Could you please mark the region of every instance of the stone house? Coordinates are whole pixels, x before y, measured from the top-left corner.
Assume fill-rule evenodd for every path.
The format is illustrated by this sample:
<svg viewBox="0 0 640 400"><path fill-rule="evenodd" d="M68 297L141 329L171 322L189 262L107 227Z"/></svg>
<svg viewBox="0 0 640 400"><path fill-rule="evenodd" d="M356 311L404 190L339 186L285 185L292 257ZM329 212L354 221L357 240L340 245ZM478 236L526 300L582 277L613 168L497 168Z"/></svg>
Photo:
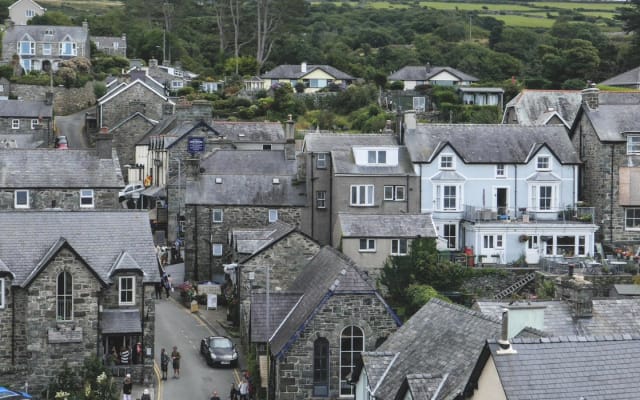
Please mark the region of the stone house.
<svg viewBox="0 0 640 400"><path fill-rule="evenodd" d="M375 280L379 278L382 268L390 256L403 256L408 254L413 240L420 237L438 238L431 214L377 214L371 215L339 213L334 231L334 240L335 246L358 265Z"/></svg>
<svg viewBox="0 0 640 400"><path fill-rule="evenodd" d="M308 201L307 205L310 215L311 236L322 244L339 245L339 236L334 234L339 213L367 215L419 213L420 195L418 177L415 173L406 147L398 145L396 137L391 134L344 134L310 133L305 136L302 150L303 154L305 179L307 185Z"/></svg>
<svg viewBox="0 0 640 400"><path fill-rule="evenodd" d="M16 54L19 58L20 64L25 71L56 71L61 62L76 57L84 57L90 60L90 45L88 24L85 20L81 27L73 26L14 25L9 27L4 31L2 41L2 64L9 64Z"/></svg>
<svg viewBox="0 0 640 400"><path fill-rule="evenodd" d="M115 145L120 162L123 175L126 183L143 182L145 175L142 167L136 164L135 149L137 141L138 141L160 122L146 116L140 112L135 112L121 121L111 128L101 128L107 130L116 140ZM137 171L137 174L132 174L133 171Z"/></svg>
<svg viewBox="0 0 640 400"><path fill-rule="evenodd" d="M540 126L547 125L562 124L568 130L573 122L580 107L581 99L581 95L580 91L574 90L540 90L524 89L515 97L506 104L503 116L502 123L507 124L532 125Z"/></svg>
<svg viewBox="0 0 640 400"><path fill-rule="evenodd" d="M38 4L32 0L17 0L12 4L8 7L9 13L9 19L13 24L18 25L27 25L28 21L37 15L39 16L45 13L46 9Z"/></svg>
<svg viewBox="0 0 640 400"><path fill-rule="evenodd" d="M0 184L0 210L57 209L89 211L99 209L113 209L120 208L118 201L118 193L124 185L118 160L111 148L111 136L101 135L97 150L23 149L0 149L0 169L3 178Z"/></svg>
<svg viewBox="0 0 640 400"><path fill-rule="evenodd" d="M212 279L214 274L221 274L231 252L228 237L234 228L254 228L264 226L277 221L282 221L305 230L305 216L306 194L304 182L299 181L297 174L297 163L295 158L287 157L288 151L236 150L227 150L221 149L202 159L187 159L186 164L186 180L184 205L185 213L185 279L199 281Z"/></svg>
<svg viewBox="0 0 640 400"><path fill-rule="evenodd" d="M370 281L351 260L329 246L325 246L316 254L285 292L299 295L295 303L280 293L276 302L292 305L284 319L278 318L284 314L280 306L275 310L267 309L266 293L261 295L265 301L254 301L257 311L251 316L263 314L270 317L260 319L268 326L257 328L258 332L268 332L271 364L269 374L270 397L286 400L317 398L335 398L354 395L353 387L350 383L352 371L362 352L374 350L379 344L396 331L401 322Z"/></svg>
<svg viewBox="0 0 640 400"><path fill-rule="evenodd" d="M0 338L0 381L11 386L22 386L27 382L31 392L39 393L60 370L65 360L71 368L82 366L85 358L93 356L103 359L118 377L130 372L136 382L150 382L153 376L154 323L155 307L153 299L155 283L160 281L159 267L146 212L128 211L96 211L76 212L55 210L35 211L0 211ZM134 357L127 365L106 357L114 347L116 351L135 347L135 343L141 343L144 355ZM15 243L30 243L26 247Z"/></svg>
<svg viewBox="0 0 640 400"><path fill-rule="evenodd" d="M34 134L34 139L38 140L46 145L53 143L53 114L51 101L8 100L0 100L0 137L5 134Z"/></svg>
<svg viewBox="0 0 640 400"><path fill-rule="evenodd" d="M606 86L620 87L632 89L640 89L640 67L637 67L630 70L624 72L599 83L599 85Z"/></svg>
<svg viewBox="0 0 640 400"><path fill-rule="evenodd" d="M501 324L499 320L461 306L444 302L438 299L431 299L383 343L378 348L362 352L361 361L357 364L352 380L355 384L354 395L356 400L391 399L406 399L398 394L407 385L406 381L434 385L438 390L437 396L431 397L418 396L412 398L457 399L465 386L486 340L499 337L501 330Z"/></svg>
<svg viewBox="0 0 640 400"><path fill-rule="evenodd" d="M583 100L569 133L571 141L583 162L580 170L579 199L599 210L596 221L600 227L598 240L608 245L614 246L635 247L629 249L636 253L636 246L640 236L640 166L640 121L637 117L637 110L640 103L640 92L602 92L593 86L582 91Z"/></svg>
<svg viewBox="0 0 640 400"><path fill-rule="evenodd" d="M120 37L100 36L91 36L90 39L95 45L97 50L107 55L114 56L120 56L126 58L127 56L127 38L124 32Z"/></svg>

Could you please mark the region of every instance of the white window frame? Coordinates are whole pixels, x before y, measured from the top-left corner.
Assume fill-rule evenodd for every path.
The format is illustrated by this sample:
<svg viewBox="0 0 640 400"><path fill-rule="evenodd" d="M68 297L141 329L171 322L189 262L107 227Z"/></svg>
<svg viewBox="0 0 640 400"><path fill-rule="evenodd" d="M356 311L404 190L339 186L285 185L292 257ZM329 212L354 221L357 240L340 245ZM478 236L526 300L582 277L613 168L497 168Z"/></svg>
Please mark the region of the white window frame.
<svg viewBox="0 0 640 400"><path fill-rule="evenodd" d="M317 153L316 156L316 169L326 169L327 167L327 153Z"/></svg>
<svg viewBox="0 0 640 400"><path fill-rule="evenodd" d="M18 119L12 119L11 122L11 129L15 130L20 129L20 120Z"/></svg>
<svg viewBox="0 0 640 400"><path fill-rule="evenodd" d="M118 304L121 306L131 306L136 304L136 281L135 276L121 276L118 280ZM129 301L123 300L123 295L126 291L126 293L131 293L131 300ZM131 287L124 288L123 282L127 281L131 283Z"/></svg>
<svg viewBox="0 0 640 400"><path fill-rule="evenodd" d="M59 55L62 56L77 56L77 44L74 42L70 42L66 41L68 42L60 42L59 45ZM71 50L70 53L65 52L67 45L69 45Z"/></svg>
<svg viewBox="0 0 640 400"><path fill-rule="evenodd" d="M316 191L316 208L321 209L326 209L326 199L327 191Z"/></svg>
<svg viewBox="0 0 640 400"><path fill-rule="evenodd" d="M95 194L93 190L91 189L81 189L79 193L80 201L80 207L83 208L94 208L95 206ZM91 199L91 200L90 204L83 204L83 200L85 200L86 199Z"/></svg>
<svg viewBox="0 0 640 400"><path fill-rule="evenodd" d="M502 179L503 178L507 178L507 169L505 164L499 163L501 164L497 164L495 170L495 177L498 178Z"/></svg>
<svg viewBox="0 0 640 400"><path fill-rule="evenodd" d="M368 238L363 238L359 239L359 252L376 252L376 239Z"/></svg>
<svg viewBox="0 0 640 400"><path fill-rule="evenodd" d="M446 242L446 248L449 250L458 248L458 225L455 223L443 223L441 226L442 232L441 236ZM446 232L448 228L446 227L453 227L454 231L454 236L449 235L445 234L449 232ZM450 246L450 242L449 239L453 237L453 246Z"/></svg>
<svg viewBox="0 0 640 400"><path fill-rule="evenodd" d="M68 271L61 271L56 277L56 294L55 298L56 320L59 321L72 321L74 313L74 301L73 278L72 274ZM68 273L70 283L69 281L67 285L67 279L64 279L65 286L69 287L70 291L70 294L65 293L61 295L60 293L60 277L62 273L66 277ZM65 305L63 312L62 319L59 310L59 304L61 299ZM69 318L67 319L63 318L67 315L66 302L66 298L69 297L70 303L68 312Z"/></svg>
<svg viewBox="0 0 640 400"><path fill-rule="evenodd" d="M391 242L391 255L398 256L408 255L408 248L409 244L408 239L392 239ZM394 248L395 245L395 250Z"/></svg>
<svg viewBox="0 0 640 400"><path fill-rule="evenodd" d="M529 195L528 206L529 210L539 212L554 212L558 210L559 183L546 182L546 183L541 182L539 183L529 185ZM551 187L551 192L550 203L549 208L540 208L540 191L542 187Z"/></svg>
<svg viewBox="0 0 640 400"><path fill-rule="evenodd" d="M35 130L40 121L38 120L40 119L31 119L31 130Z"/></svg>
<svg viewBox="0 0 640 400"><path fill-rule="evenodd" d="M30 194L28 190L15 190L14 193L14 208L18 209L22 208L23 209L30 208ZM26 193L26 204L19 204L18 201L18 193Z"/></svg>
<svg viewBox="0 0 640 400"><path fill-rule="evenodd" d="M17 45L18 47L18 54L21 55L35 55L35 42L31 41L19 41ZM29 48L29 52L22 52L22 48L23 44L28 44Z"/></svg>
<svg viewBox="0 0 640 400"><path fill-rule="evenodd" d="M550 155L540 155L536 157L536 170L544 171L548 171L552 169L552 159Z"/></svg>
<svg viewBox="0 0 640 400"><path fill-rule="evenodd" d="M218 243L214 243L213 245L212 243L212 255L216 257L221 257L223 254L223 245Z"/></svg>
<svg viewBox="0 0 640 400"><path fill-rule="evenodd" d="M339 349L340 355L339 359L340 363L338 370L340 375L339 384L339 398L355 396L355 385L343 385L347 382L348 376L343 375L343 371L347 370L351 371L355 368L357 360L365 349L366 338L363 329L355 325L344 327L340 334L340 347ZM351 334L349 337L345 332L351 327ZM355 343L360 343L360 348L355 348ZM342 347L348 343L349 344L349 348ZM343 364L343 361L348 361L348 364ZM357 335L353 332L357 329Z"/></svg>
<svg viewBox="0 0 640 400"><path fill-rule="evenodd" d="M356 207L369 207L374 206L375 202L375 190L374 185L366 184L361 185L350 185L350 205ZM364 189L364 193L360 192Z"/></svg>
<svg viewBox="0 0 640 400"><path fill-rule="evenodd" d="M224 219L224 213L222 209L213 209L212 212L212 222L215 223L223 223Z"/></svg>
<svg viewBox="0 0 640 400"><path fill-rule="evenodd" d="M640 231L640 207L628 207L626 208L625 209L625 231ZM637 221L635 225L629 226L629 222L630 220L635 221ZM630 217L629 214L630 211L634 211L634 215Z"/></svg>
<svg viewBox="0 0 640 400"><path fill-rule="evenodd" d="M441 154L439 157L439 169L444 170L454 170L455 168L455 158L453 154L452 154L444 153L446 154Z"/></svg>
<svg viewBox="0 0 640 400"><path fill-rule="evenodd" d="M640 154L640 135L628 135L627 138L627 154Z"/></svg>
<svg viewBox="0 0 640 400"><path fill-rule="evenodd" d="M386 164L388 159L386 150L367 150L367 164L373 165Z"/></svg>
<svg viewBox="0 0 640 400"><path fill-rule="evenodd" d="M462 189L462 185L458 183L441 183L434 185L434 206L435 211L456 212L462 210L463 194ZM445 201L445 189L451 187L455 188L455 207L450 206L446 207L444 205ZM451 199L450 193L446 198L447 199Z"/></svg>
<svg viewBox="0 0 640 400"><path fill-rule="evenodd" d="M269 209L268 212L268 222L271 223L278 221L278 210L276 209Z"/></svg>
<svg viewBox="0 0 640 400"><path fill-rule="evenodd" d="M504 248L504 234L487 234L483 235L482 242L482 249L503 250Z"/></svg>
<svg viewBox="0 0 640 400"><path fill-rule="evenodd" d="M52 53L52 44L50 43L43 43L42 48L42 54L45 55L51 55Z"/></svg>
<svg viewBox="0 0 640 400"><path fill-rule="evenodd" d="M6 307L5 302L5 278L0 278L0 309L4 309Z"/></svg>
<svg viewBox="0 0 640 400"><path fill-rule="evenodd" d="M406 187L403 185L384 185L384 201L406 201Z"/></svg>
<svg viewBox="0 0 640 400"><path fill-rule="evenodd" d="M25 17L27 18L31 18L35 16L36 15L35 10L31 9L26 9L25 12Z"/></svg>

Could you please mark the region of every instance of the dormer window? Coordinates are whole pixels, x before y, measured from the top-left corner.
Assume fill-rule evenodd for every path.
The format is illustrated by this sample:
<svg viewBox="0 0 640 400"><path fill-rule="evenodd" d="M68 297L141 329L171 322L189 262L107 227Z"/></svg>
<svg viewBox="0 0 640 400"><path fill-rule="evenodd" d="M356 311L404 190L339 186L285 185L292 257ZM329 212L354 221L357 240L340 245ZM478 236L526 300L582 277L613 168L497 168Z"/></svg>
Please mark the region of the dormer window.
<svg viewBox="0 0 640 400"><path fill-rule="evenodd" d="M536 168L539 170L550 170L551 168L551 160L549 156L538 156L537 159L536 164Z"/></svg>
<svg viewBox="0 0 640 400"><path fill-rule="evenodd" d="M454 169L454 160L453 155L445 154L444 154L440 156L440 169Z"/></svg>
<svg viewBox="0 0 640 400"><path fill-rule="evenodd" d="M368 163L371 164L386 164L387 155L385 150L369 150L368 153Z"/></svg>
<svg viewBox="0 0 640 400"><path fill-rule="evenodd" d="M640 135L631 135L627 137L627 154L640 154Z"/></svg>

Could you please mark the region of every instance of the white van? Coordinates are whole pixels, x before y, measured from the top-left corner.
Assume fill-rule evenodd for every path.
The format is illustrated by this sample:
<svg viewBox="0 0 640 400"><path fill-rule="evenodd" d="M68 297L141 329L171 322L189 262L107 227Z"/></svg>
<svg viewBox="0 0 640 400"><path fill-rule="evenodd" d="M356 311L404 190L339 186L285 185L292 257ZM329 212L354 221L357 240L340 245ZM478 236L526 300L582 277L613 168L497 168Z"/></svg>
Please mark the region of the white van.
<svg viewBox="0 0 640 400"><path fill-rule="evenodd" d="M126 198L129 198L134 193L143 191L145 189L144 185L140 182L136 183L131 183L125 186L122 191L119 192L119 198L121 201Z"/></svg>

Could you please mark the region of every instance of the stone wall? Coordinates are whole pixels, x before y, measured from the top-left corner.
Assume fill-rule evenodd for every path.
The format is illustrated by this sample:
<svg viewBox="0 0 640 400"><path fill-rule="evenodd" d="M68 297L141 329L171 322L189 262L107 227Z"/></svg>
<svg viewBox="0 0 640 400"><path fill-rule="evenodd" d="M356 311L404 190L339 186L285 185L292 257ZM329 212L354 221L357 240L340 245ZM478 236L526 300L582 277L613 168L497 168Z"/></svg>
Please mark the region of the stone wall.
<svg viewBox="0 0 640 400"><path fill-rule="evenodd" d="M113 144L117 152L118 157L123 176L126 176L128 169L123 166L128 164L132 165L136 163L135 156L135 146L154 125L147 119L139 115L138 115L111 130L108 132L113 134Z"/></svg>
<svg viewBox="0 0 640 400"><path fill-rule="evenodd" d="M495 294L507 288L529 273L535 271L535 269L529 268L501 268L497 269L489 268L479 268L476 275L466 280L462 286L461 291L464 293L470 293L477 298L492 298ZM526 293L534 293L535 287L533 282L520 290L518 295L523 295Z"/></svg>
<svg viewBox="0 0 640 400"><path fill-rule="evenodd" d="M80 189L45 189L35 190L29 190L29 195L30 209L61 208L67 210L80 210ZM86 208L90 210L99 209L117 209L122 208L118 202L118 193L120 189L94 189L94 208ZM14 189L0 189L0 210L14 210Z"/></svg>
<svg viewBox="0 0 640 400"><path fill-rule="evenodd" d="M365 351L373 351L380 340L389 336L397 329L395 322L386 310L382 302L374 295L354 295L333 295L309 323L299 337L286 352L283 359L279 361L276 378L278 382L276 386L279 390L275 397L281 400L299 400L312 398L313 380L313 344L316 339L322 337L327 339L329 343L330 365L330 386L328 398L339 398L340 340L342 331L348 326L356 326L363 330L365 341Z"/></svg>
<svg viewBox="0 0 640 400"><path fill-rule="evenodd" d="M302 219L303 207L276 207L243 206L227 207L185 205L185 280L198 281L211 280L214 274L223 274L223 264L231 262L232 251L228 244L228 234L232 228L251 228L268 226L268 215L269 209L277 209L279 220L294 226L298 226ZM223 210L223 223L213 223L212 216L212 210L218 208ZM223 255L214 257L212 251L212 244L223 244Z"/></svg>
<svg viewBox="0 0 640 400"><path fill-rule="evenodd" d="M96 100L94 89L94 81L89 81L81 88L67 88L59 86L53 87L53 111L54 115L68 115L85 109L95 104ZM19 99L28 100L45 100L47 92L51 92L51 87L47 86L18 84L11 84L11 94Z"/></svg>
<svg viewBox="0 0 640 400"><path fill-rule="evenodd" d="M633 284L633 275L622 274L620 275L584 275L584 279L593 283L594 292L593 293L594 298L602 298L609 297L611 288L616 284ZM545 283L551 281L555 286L555 281L558 275L556 275L538 271L535 279L537 291L541 294Z"/></svg>
<svg viewBox="0 0 640 400"><path fill-rule="evenodd" d="M154 120L159 120L163 118L164 114L164 110L165 100L157 94L142 84L134 84L125 91L112 98L108 101L103 103L101 107L101 121L99 116L98 123L103 127L112 128L125 119L138 111L147 117Z"/></svg>
<svg viewBox="0 0 640 400"><path fill-rule="evenodd" d="M595 223L599 225L599 229L596 233L596 241L601 241L607 243L617 242L640 241L640 231L625 231L625 209L620 205L619 192L619 168L640 164L640 157L628 156L626 152L626 142L602 143L598 138L590 122L583 118L580 122L571 141L584 161L581 172L582 200L586 201L586 205L595 207L596 213Z"/></svg>

